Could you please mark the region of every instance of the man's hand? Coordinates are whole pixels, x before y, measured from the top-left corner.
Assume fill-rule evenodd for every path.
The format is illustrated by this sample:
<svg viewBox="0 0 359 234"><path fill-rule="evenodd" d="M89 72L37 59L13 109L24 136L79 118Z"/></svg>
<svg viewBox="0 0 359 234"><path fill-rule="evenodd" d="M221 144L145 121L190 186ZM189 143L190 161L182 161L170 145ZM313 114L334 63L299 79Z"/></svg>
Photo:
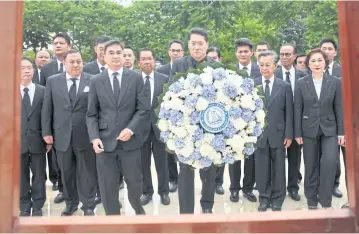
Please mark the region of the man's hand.
<svg viewBox="0 0 359 234"><path fill-rule="evenodd" d="M289 139L285 138L284 141L284 148L286 148L290 147L291 143L292 143L292 139Z"/></svg>
<svg viewBox="0 0 359 234"><path fill-rule="evenodd" d="M295 139L299 145L303 145L303 141L302 137L298 137L300 138L295 138Z"/></svg>
<svg viewBox="0 0 359 234"><path fill-rule="evenodd" d="M338 136L338 144L344 147L345 147L345 142L346 144L345 140L345 137L343 136Z"/></svg>
<svg viewBox="0 0 359 234"><path fill-rule="evenodd" d="M52 145L53 143L53 136L44 136L43 138L47 145Z"/></svg>
<svg viewBox="0 0 359 234"><path fill-rule="evenodd" d="M46 153L47 153L52 149L52 145L46 145Z"/></svg>
<svg viewBox="0 0 359 234"><path fill-rule="evenodd" d="M133 134L133 133L130 129L126 128L122 130L118 138L116 139L119 140L124 141L124 142L129 140Z"/></svg>
<svg viewBox="0 0 359 234"><path fill-rule="evenodd" d="M94 152L95 150L95 153L99 154L105 151L104 150L104 149L102 141L99 139L95 139L92 141Z"/></svg>

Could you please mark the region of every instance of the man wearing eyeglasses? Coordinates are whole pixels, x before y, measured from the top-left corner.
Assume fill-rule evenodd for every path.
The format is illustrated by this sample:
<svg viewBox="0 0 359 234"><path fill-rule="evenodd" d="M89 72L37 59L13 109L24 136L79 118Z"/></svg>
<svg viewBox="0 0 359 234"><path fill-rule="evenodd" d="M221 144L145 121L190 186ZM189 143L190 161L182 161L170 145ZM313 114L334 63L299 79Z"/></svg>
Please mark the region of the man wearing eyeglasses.
<svg viewBox="0 0 359 234"><path fill-rule="evenodd" d="M173 40L169 43L168 48L168 54L170 58L170 63L167 64L162 66L157 69L157 72L170 76L171 71L173 62L178 58L182 58L184 55L184 44L182 41L178 40ZM172 192L176 192L178 187L177 183L178 179L178 172L177 163L175 159L175 156L171 154L168 154L168 158L169 178L169 191Z"/></svg>
<svg viewBox="0 0 359 234"><path fill-rule="evenodd" d="M280 58L281 66L277 68L275 72L275 76L287 82L291 85L292 91L294 93L295 86L298 79L305 76L307 73L297 70L293 65L296 58L296 47L291 44L283 44L280 49ZM288 169L287 190L292 200L296 201L300 201L300 195L298 194L299 188L298 183L302 179L302 175L300 174L301 150L301 146L294 140L288 149L287 147Z"/></svg>

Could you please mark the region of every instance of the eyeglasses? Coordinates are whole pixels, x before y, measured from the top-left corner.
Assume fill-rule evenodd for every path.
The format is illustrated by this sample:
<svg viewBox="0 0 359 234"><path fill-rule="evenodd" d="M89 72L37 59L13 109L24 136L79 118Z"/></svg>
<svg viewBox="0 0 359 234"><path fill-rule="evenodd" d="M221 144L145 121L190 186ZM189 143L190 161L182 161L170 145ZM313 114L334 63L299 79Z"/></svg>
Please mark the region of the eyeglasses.
<svg viewBox="0 0 359 234"><path fill-rule="evenodd" d="M174 53L176 52L179 53L183 51L182 49L170 49L171 52Z"/></svg>
<svg viewBox="0 0 359 234"><path fill-rule="evenodd" d="M292 54L290 53L280 53L280 57L291 57Z"/></svg>

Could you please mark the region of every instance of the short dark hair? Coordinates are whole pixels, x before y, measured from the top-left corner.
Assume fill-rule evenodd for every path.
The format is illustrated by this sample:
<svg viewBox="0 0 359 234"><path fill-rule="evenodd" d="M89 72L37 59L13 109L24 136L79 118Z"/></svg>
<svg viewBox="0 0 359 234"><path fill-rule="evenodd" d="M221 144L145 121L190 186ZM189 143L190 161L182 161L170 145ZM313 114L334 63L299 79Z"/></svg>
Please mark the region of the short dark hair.
<svg viewBox="0 0 359 234"><path fill-rule="evenodd" d="M181 46L184 51L184 43L180 40L174 39L176 40L171 40L168 45L168 50L172 45L172 44L176 43L181 45Z"/></svg>
<svg viewBox="0 0 359 234"><path fill-rule="evenodd" d="M247 38L240 38L240 39L236 41L235 45L235 49L237 52L238 47L244 46L248 46L250 49L251 51L253 48L253 44L251 40Z"/></svg>
<svg viewBox="0 0 359 234"><path fill-rule="evenodd" d="M55 39L59 37L65 39L66 43L69 45L71 45L71 39L69 35L65 33L61 32L57 33L53 38L52 41L53 43Z"/></svg>
<svg viewBox="0 0 359 234"><path fill-rule="evenodd" d="M281 48L285 46L291 46L293 49L295 55L297 53L297 49L295 45L290 43L286 43L286 44L281 45L280 49Z"/></svg>
<svg viewBox="0 0 359 234"><path fill-rule="evenodd" d="M297 64L297 59L301 57L305 57L308 55L303 54L299 54L298 56L297 54L296 60L295 58L294 64Z"/></svg>
<svg viewBox="0 0 359 234"><path fill-rule="evenodd" d="M309 62L309 61L312 55L318 53L322 54L323 57L325 61L325 70L329 65L329 60L327 55L319 48L314 48L316 49L313 49L308 53L306 57L305 64L308 70L309 69L310 71Z"/></svg>
<svg viewBox="0 0 359 234"><path fill-rule="evenodd" d="M137 55L137 59L140 60L140 58L141 52L148 51L150 51L151 52L154 59L155 59L155 55L152 49L148 48L141 48L138 53Z"/></svg>
<svg viewBox="0 0 359 234"><path fill-rule="evenodd" d="M278 56L276 52L272 50L266 50L268 51L261 52L258 56L258 61L260 61L260 58L268 56L273 56L275 64L277 62Z"/></svg>
<svg viewBox="0 0 359 234"><path fill-rule="evenodd" d="M264 40L261 40L263 41L258 42L256 46L261 45L266 45L269 51L270 47L269 43Z"/></svg>
<svg viewBox="0 0 359 234"><path fill-rule="evenodd" d="M99 37L96 41L95 45L101 44L107 42L111 40L111 38L109 36L103 35Z"/></svg>
<svg viewBox="0 0 359 234"><path fill-rule="evenodd" d="M134 56L136 56L136 52L132 47L128 46L123 49L129 49L133 52Z"/></svg>
<svg viewBox="0 0 359 234"><path fill-rule="evenodd" d="M216 52L219 58L221 58L221 53L218 47L209 47L207 50L206 54L208 54L210 52Z"/></svg>
<svg viewBox="0 0 359 234"><path fill-rule="evenodd" d="M35 68L35 66L32 60L27 57L23 57L22 56L21 61L26 61L30 62L33 68Z"/></svg>
<svg viewBox="0 0 359 234"><path fill-rule="evenodd" d="M326 38L322 39L320 43L320 47L325 43L331 43L335 49L336 51L337 49L337 44L334 39L330 38Z"/></svg>
<svg viewBox="0 0 359 234"><path fill-rule="evenodd" d="M104 47L104 52L106 52L107 48L113 45L119 45L122 49L122 51L125 47L124 43L122 41L118 40L111 40L107 42L106 43Z"/></svg>
<svg viewBox="0 0 359 234"><path fill-rule="evenodd" d="M66 52L65 51L64 58L65 60L69 54L73 54L78 53L81 55L80 51L76 49L72 49L70 50Z"/></svg>
<svg viewBox="0 0 359 234"><path fill-rule="evenodd" d="M194 34L198 35L203 36L205 41L208 42L208 34L206 30L202 28L196 27L197 28L193 28L189 31L188 35L188 39L189 41L191 39L191 35Z"/></svg>

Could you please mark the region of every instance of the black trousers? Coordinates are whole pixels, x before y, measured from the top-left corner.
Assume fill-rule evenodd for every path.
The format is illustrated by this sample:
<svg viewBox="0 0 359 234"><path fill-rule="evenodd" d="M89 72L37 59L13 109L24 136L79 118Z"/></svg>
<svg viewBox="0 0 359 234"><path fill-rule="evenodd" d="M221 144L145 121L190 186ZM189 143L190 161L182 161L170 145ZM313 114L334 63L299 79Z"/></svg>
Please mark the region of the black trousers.
<svg viewBox="0 0 359 234"><path fill-rule="evenodd" d="M57 158L56 153L56 151L53 146L52 148L47 154L48 165L49 171L49 175L48 177L50 181L54 184L57 182L58 184L58 188L59 192L63 192L63 185L62 180L60 167L59 167Z"/></svg>
<svg viewBox="0 0 359 234"><path fill-rule="evenodd" d="M173 154L167 153L168 157L167 156L168 160L166 161L168 161L169 179L170 182L174 182L177 183L178 181L178 166L175 155Z"/></svg>
<svg viewBox="0 0 359 234"><path fill-rule="evenodd" d="M141 148L129 151L122 150L119 146L117 149L111 152L105 152L97 155L97 170L102 202L106 215L120 215L119 188L119 168L123 168L124 179L127 185L129 202L137 214L141 214L145 213L140 200L142 189L142 177L141 154Z"/></svg>
<svg viewBox="0 0 359 234"><path fill-rule="evenodd" d="M222 186L223 184L223 179L224 175L225 165L218 167L216 167L216 174L215 181L217 186Z"/></svg>
<svg viewBox="0 0 359 234"><path fill-rule="evenodd" d="M30 211L31 208L36 209L42 209L43 206L46 200L46 158L45 153L41 154L35 154L28 153L20 155L20 211ZM32 173L31 184L30 186L30 169Z"/></svg>
<svg viewBox="0 0 359 234"><path fill-rule="evenodd" d="M288 168L288 176L287 191L290 192L298 192L299 188L298 183L298 179L300 172L300 165L301 151L302 147L294 140L293 140L290 146L287 150Z"/></svg>
<svg viewBox="0 0 359 234"><path fill-rule="evenodd" d="M194 213L195 197L194 192L195 194L195 183L194 179L195 174L195 170L186 164L180 163L180 168L178 184L178 192L179 200L180 214L189 214ZM200 202L202 209L213 209L215 190L215 185L216 167L212 165L208 168L204 169L200 169L200 175L202 182L202 196Z"/></svg>
<svg viewBox="0 0 359 234"><path fill-rule="evenodd" d="M339 154L338 160L336 172L334 187L339 187L340 181L341 171L341 167L340 156ZM338 147L342 150L341 151L343 156L343 159L345 167L346 169L346 154L345 147L341 146ZM347 185L347 173L345 169L345 175L346 187Z"/></svg>
<svg viewBox="0 0 359 234"><path fill-rule="evenodd" d="M230 183L231 181L230 187L231 188L229 188L231 192L237 192L241 190L241 188L243 192L249 193L253 191L253 189L255 182L255 166L254 155L251 155L249 158L244 160L244 170L243 187L241 187L241 182L240 184L241 176L241 160L237 161L232 164L229 165Z"/></svg>
<svg viewBox="0 0 359 234"><path fill-rule="evenodd" d="M164 143L156 138L155 133L151 130L148 138L141 149L142 172L143 176L143 180L142 193L146 195L153 195L154 191L152 182L151 167L151 155L153 151L153 154L158 181L158 191L157 189L159 195L168 195L169 191L169 177L167 157L166 147Z"/></svg>
<svg viewBox="0 0 359 234"><path fill-rule="evenodd" d="M315 206L319 203L324 207L331 207L332 203L332 191L334 183L338 157L338 141L336 136L325 136L320 127L316 138L311 138L303 137L303 151L305 168L304 183L304 191L307 201L308 206Z"/></svg>
<svg viewBox="0 0 359 234"><path fill-rule="evenodd" d="M96 156L92 148L83 151L79 151L72 145L74 144L70 142L69 148L65 151L56 151L59 163L60 168L62 173L62 177L64 189L64 198L67 206L76 207L79 205L79 200L83 204L81 208L82 210L89 209L94 209L95 204L94 204L96 193Z"/></svg>
<svg viewBox="0 0 359 234"><path fill-rule="evenodd" d="M257 187L259 194L259 200L260 204L264 204L281 207L284 201L286 193L285 162L285 150L283 147L279 148L270 148L269 144L267 143L265 148L259 148L254 152L255 158L255 175Z"/></svg>

